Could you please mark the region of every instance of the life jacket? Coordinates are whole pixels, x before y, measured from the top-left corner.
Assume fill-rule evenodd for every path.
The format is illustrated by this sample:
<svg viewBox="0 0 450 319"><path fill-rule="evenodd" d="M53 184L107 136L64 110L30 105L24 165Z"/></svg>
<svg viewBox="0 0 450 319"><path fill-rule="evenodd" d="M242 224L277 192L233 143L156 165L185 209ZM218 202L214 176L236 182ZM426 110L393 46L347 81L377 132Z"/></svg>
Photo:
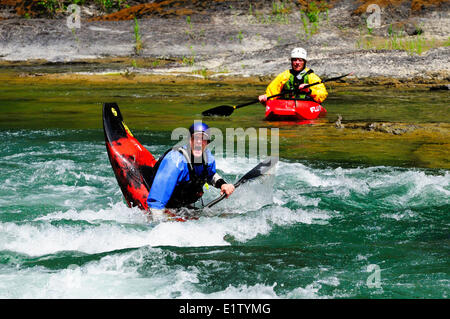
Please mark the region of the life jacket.
<svg viewBox="0 0 450 319"><path fill-rule="evenodd" d="M175 208L186 207L194 203L203 196L203 186L207 181L208 178L207 167L208 160L206 152L203 152L202 161L203 170L201 176L196 174L193 164L193 157L189 149L180 147L176 150L181 153L186 159L189 173L189 181L183 182L176 186L165 208ZM171 148L164 153L158 160L153 169L152 174L144 178L145 184L150 192L155 176L161 163L165 156L174 149Z"/></svg>
<svg viewBox="0 0 450 319"><path fill-rule="evenodd" d="M313 73L313 71L314 70L310 69L306 72L305 69L301 71L296 75L293 74L293 70L291 68L290 70L290 75L289 79L284 85L282 89L281 93L286 92L286 93L284 97L289 99L308 99L306 94L298 90L299 85L305 83L305 84L309 84L308 74Z"/></svg>

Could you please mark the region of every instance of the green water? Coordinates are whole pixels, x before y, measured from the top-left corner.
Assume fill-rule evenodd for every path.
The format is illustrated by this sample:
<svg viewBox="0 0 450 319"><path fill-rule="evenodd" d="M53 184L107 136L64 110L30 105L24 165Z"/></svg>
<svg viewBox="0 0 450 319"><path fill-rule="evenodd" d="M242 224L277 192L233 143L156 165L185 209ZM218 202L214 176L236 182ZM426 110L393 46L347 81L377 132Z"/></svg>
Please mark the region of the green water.
<svg viewBox="0 0 450 319"><path fill-rule="evenodd" d="M392 89L383 92L376 88L332 89L327 103L328 117L312 125L293 126L285 123L264 122L262 108L256 105L236 111L230 118L210 118L206 123L223 130L228 127L277 127L280 131L280 161L273 175L238 188L231 198L220 203L208 216L184 223L149 224L140 210L126 208L107 157L101 122L101 102L114 100L119 104L126 123L138 139L157 157L173 144L170 135L172 129L189 125L206 108L224 104L242 103L253 98L264 89L263 85L248 86L213 83L201 86L170 84L109 83L103 84L25 82L11 80L0 83L0 166L0 298L377 298L448 298L450 290L449 246L450 176L448 170L438 167L422 168L409 150L425 143L420 137L383 140L383 134L364 135L360 132L342 133L330 124L338 113L350 121L393 121L417 123L448 123L448 105L443 101L449 93L414 90L402 92ZM228 158L216 153L218 172L230 181L235 181L256 164L243 157ZM205 192L205 201L218 197L218 191L211 188ZM379 152L381 143L388 143L390 150ZM430 110L423 105L432 100L436 109ZM355 145L362 135L367 140Z"/></svg>
<svg viewBox="0 0 450 319"><path fill-rule="evenodd" d="M319 163L326 162L342 165L384 165L439 168L449 168L448 151L450 112L448 91L431 91L427 88L405 89L378 87L329 87L329 97L323 105L328 111L327 118L315 121L314 125L294 125L282 122L268 122L264 120L264 108L257 104L237 110L229 117L203 119L210 125L223 131L227 128L280 128L280 152L285 158ZM40 81L38 76L30 80L23 79L10 71L3 71L2 76L0 101L2 109L0 128L7 129L21 128L28 129L101 129L101 103L114 101L119 104L129 127L133 130L142 130L171 132L175 128L189 126L193 119L201 119L201 111L220 105L234 105L253 100L265 89L265 85L235 85L223 83L219 81L201 84L164 84L142 83L117 75L110 82L54 81ZM426 127L412 135L398 136L352 129L338 130L333 125L339 114L343 117L343 123L399 122ZM429 125L444 126L439 132Z"/></svg>

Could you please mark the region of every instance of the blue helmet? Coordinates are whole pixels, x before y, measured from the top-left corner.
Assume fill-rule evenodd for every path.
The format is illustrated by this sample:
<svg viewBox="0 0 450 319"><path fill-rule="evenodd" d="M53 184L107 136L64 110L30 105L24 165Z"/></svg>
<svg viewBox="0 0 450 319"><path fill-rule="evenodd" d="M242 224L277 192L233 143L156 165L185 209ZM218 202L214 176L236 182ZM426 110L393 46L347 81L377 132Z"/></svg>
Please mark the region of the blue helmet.
<svg viewBox="0 0 450 319"><path fill-rule="evenodd" d="M207 140L210 140L210 130L208 125L207 124L200 121L195 121L191 126L189 129L189 131L191 135L191 137L194 133L201 132L205 135Z"/></svg>

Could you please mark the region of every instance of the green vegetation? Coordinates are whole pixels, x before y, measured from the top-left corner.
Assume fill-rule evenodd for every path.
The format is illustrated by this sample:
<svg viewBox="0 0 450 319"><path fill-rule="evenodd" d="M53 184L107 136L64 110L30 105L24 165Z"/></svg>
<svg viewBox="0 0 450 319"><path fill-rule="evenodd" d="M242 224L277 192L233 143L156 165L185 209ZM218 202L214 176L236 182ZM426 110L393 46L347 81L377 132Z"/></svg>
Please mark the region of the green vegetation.
<svg viewBox="0 0 450 319"><path fill-rule="evenodd" d="M53 16L58 13L65 13L69 5L73 4L80 5L84 5L89 0L41 0L36 4L41 8L43 12L51 16ZM103 10L107 12L111 12L117 10L119 10L123 8L128 7L126 0L94 0L93 2L97 4ZM29 15L29 12L24 15Z"/></svg>
<svg viewBox="0 0 450 319"><path fill-rule="evenodd" d="M100 4L102 8L106 11L110 11L114 6L114 3L117 1L111 0L95 0L96 2Z"/></svg>
<svg viewBox="0 0 450 319"><path fill-rule="evenodd" d="M192 72L194 74L201 75L205 80L208 79L209 73L207 68L201 68L203 69L195 70Z"/></svg>
<svg viewBox="0 0 450 319"><path fill-rule="evenodd" d="M415 36L411 38L401 38L395 34L385 41L385 45L384 49L403 50L407 52L411 55L416 54L421 55L424 50L425 45L425 41L423 37L419 35Z"/></svg>
<svg viewBox="0 0 450 319"><path fill-rule="evenodd" d="M299 21L294 21L291 14L294 12L294 8L298 5L294 1L290 0L272 1L272 8L270 14L266 14L261 11L255 10L250 3L248 14L250 18L250 22L262 24L272 24L276 23L283 24L297 24ZM300 22L303 28L305 38L309 38L319 31L319 25L325 21L329 24L328 13L328 3L324 0L316 1L314 0L309 2L300 10Z"/></svg>
<svg viewBox="0 0 450 319"><path fill-rule="evenodd" d="M443 46L450 46L450 38L449 36L445 42L444 42Z"/></svg>
<svg viewBox="0 0 450 319"><path fill-rule="evenodd" d="M117 10L119 10L123 8L128 7L128 5L126 2L126 0L95 0L95 2L99 4L103 10L104 10L107 12L111 12ZM86 0L81 0L84 1Z"/></svg>
<svg viewBox="0 0 450 319"><path fill-rule="evenodd" d="M237 38L240 44L241 43L242 43L243 38L244 38L241 30L240 30L237 36Z"/></svg>
<svg viewBox="0 0 450 319"><path fill-rule="evenodd" d="M182 63L186 65L193 66L195 62L195 57L189 57L183 56L182 61Z"/></svg>
<svg viewBox="0 0 450 319"><path fill-rule="evenodd" d="M307 7L303 10L300 11L301 20L303 25L304 34L306 39L310 38L319 31L319 25L325 21L329 24L328 13L328 9L327 5L325 1L317 2L313 1L308 3Z"/></svg>
<svg viewBox="0 0 450 319"><path fill-rule="evenodd" d="M143 48L143 43L141 38L139 26L138 21L135 17L134 19L134 23L135 22L134 26L135 44L135 54L138 55L140 54Z"/></svg>
<svg viewBox="0 0 450 319"><path fill-rule="evenodd" d="M195 64L195 52L192 46L189 47L192 55L189 57L183 56L182 60L182 64L192 66Z"/></svg>
<svg viewBox="0 0 450 319"><path fill-rule="evenodd" d="M187 34L189 38L193 38L192 27L191 20L190 16L187 16L186 18L186 22L188 25L188 30L186 31L186 35Z"/></svg>
<svg viewBox="0 0 450 319"><path fill-rule="evenodd" d="M394 31L391 24L388 28L388 34L387 38L384 37L374 36L370 34L364 35L362 33L362 29L360 26L360 35L356 42L356 48L367 50L399 50L407 52L410 55L420 55L429 49L444 46L448 46L448 41L438 41L435 39L425 39L421 31L420 33L414 36L408 36L403 33Z"/></svg>
<svg viewBox="0 0 450 319"><path fill-rule="evenodd" d="M254 23L265 24L279 23L282 24L290 24L289 16L291 12L292 14L294 4L293 4L292 0L282 0L280 1L272 1L272 9L270 14L268 15L260 11L253 10L251 3L249 9L249 15Z"/></svg>
<svg viewBox="0 0 450 319"><path fill-rule="evenodd" d="M64 4L64 1L52 0L43 0L38 2L38 5L43 7L46 12L52 15L56 13L57 12L61 12L65 11L64 8L65 6L67 9L67 5Z"/></svg>
<svg viewBox="0 0 450 319"><path fill-rule="evenodd" d="M200 29L199 31L195 30L191 21L191 17L189 16L186 17L186 22L188 26L188 28L185 32L189 39L190 40L200 40L205 38L205 29Z"/></svg>
<svg viewBox="0 0 450 319"><path fill-rule="evenodd" d="M277 1L273 1L272 4L272 21L280 23L289 24L289 15L292 11L292 1L283 0L279 2Z"/></svg>
<svg viewBox="0 0 450 319"><path fill-rule="evenodd" d="M71 31L78 46L80 45L80 41L79 38L76 33L76 29L74 28L72 28Z"/></svg>

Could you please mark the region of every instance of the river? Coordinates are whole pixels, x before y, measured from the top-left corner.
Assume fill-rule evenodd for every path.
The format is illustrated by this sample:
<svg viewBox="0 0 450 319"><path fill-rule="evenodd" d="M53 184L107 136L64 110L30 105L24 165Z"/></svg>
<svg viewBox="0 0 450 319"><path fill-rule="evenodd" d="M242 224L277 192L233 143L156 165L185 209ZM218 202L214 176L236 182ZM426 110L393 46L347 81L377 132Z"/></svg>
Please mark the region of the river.
<svg viewBox="0 0 450 319"><path fill-rule="evenodd" d="M264 121L263 108L256 104L236 111L229 118L204 118L209 125L220 129L233 128L278 129L280 161L271 175L238 188L231 198L215 206L214 212L193 221L149 224L141 211L126 206L107 157L101 121L101 103L114 101L119 104L126 123L137 139L157 157L176 142L169 138L173 129L190 125L205 109L219 105L245 103L264 91L264 84L237 84L215 81L202 84L125 81L120 74L108 81L52 80L23 76L3 69L0 87L0 164L0 298L364 298L448 298L450 278L448 267L450 175L448 169L448 93L423 89L335 86L329 88L330 97L324 104L328 111L327 117L309 125ZM350 128L336 129L333 124L339 114L346 120L345 124L382 122L415 124L416 131L398 135ZM252 168L259 159L237 155L232 158L216 153L218 171L232 183ZM208 188L205 201L218 197L218 190Z"/></svg>

